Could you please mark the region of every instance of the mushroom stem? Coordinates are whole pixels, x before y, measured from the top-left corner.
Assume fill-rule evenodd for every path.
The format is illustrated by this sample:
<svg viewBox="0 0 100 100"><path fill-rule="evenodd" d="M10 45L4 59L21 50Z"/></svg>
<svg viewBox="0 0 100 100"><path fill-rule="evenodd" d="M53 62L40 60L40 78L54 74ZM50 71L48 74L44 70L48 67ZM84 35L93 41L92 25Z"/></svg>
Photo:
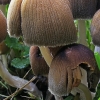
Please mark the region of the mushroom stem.
<svg viewBox="0 0 100 100"><path fill-rule="evenodd" d="M81 83L78 87L73 88L71 92L73 95L77 95L75 94L80 93L80 100L92 100L92 97L90 92L88 88L87 89L87 85L86 87L85 85Z"/></svg>
<svg viewBox="0 0 100 100"><path fill-rule="evenodd" d="M8 68L7 57L4 53L2 56L1 54L3 65L7 68Z"/></svg>
<svg viewBox="0 0 100 100"><path fill-rule="evenodd" d="M6 12L5 5L0 5L0 10L2 10L3 14L6 15Z"/></svg>
<svg viewBox="0 0 100 100"><path fill-rule="evenodd" d="M85 20L78 20L78 27L79 37L78 42L86 46L88 45L86 41L86 29Z"/></svg>
<svg viewBox="0 0 100 100"><path fill-rule="evenodd" d="M88 46L87 42L86 42L86 25L85 25L85 20L78 20L78 32L79 32L79 40L78 41L80 43L83 44L83 45ZM86 98L88 98L88 94L91 94L88 88L87 89L85 89L86 91L84 92L84 90L83 89L87 86L87 74L86 71L83 68L81 68L81 72L82 72L82 79L81 79L81 82L84 84L85 84L85 85L81 86L84 87L84 88L80 88L81 85L79 86L80 89L82 89L83 92L83 91L86 97ZM92 100L92 96L90 95L91 99L86 99L86 100ZM86 86L85 85L86 85Z"/></svg>
<svg viewBox="0 0 100 100"><path fill-rule="evenodd" d="M44 46L40 46L42 47L39 47L42 55L44 58L49 67L50 67L51 62L53 58L53 57L50 52L49 48Z"/></svg>
<svg viewBox="0 0 100 100"><path fill-rule="evenodd" d="M6 82L13 87L20 88L25 85L25 84L29 82L29 81L26 80L22 78L20 78L16 76L11 75L3 64L0 62L0 75L5 82ZM29 84L25 87L24 88L24 89L29 91L35 94L39 94L37 96L41 95L40 94L40 91L38 89L35 84L31 83Z"/></svg>
<svg viewBox="0 0 100 100"><path fill-rule="evenodd" d="M78 26L79 38L78 42L86 46L87 46L86 37L86 29L85 20L78 20ZM85 70L81 68L82 74L82 81L81 79L82 83L84 83L87 87L87 74Z"/></svg>

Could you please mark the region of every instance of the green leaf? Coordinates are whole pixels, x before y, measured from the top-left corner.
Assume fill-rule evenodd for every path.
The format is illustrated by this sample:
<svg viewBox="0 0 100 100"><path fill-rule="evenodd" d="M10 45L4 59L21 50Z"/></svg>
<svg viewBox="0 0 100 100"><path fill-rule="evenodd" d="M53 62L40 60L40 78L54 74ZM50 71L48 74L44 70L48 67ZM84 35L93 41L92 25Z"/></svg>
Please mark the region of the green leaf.
<svg viewBox="0 0 100 100"><path fill-rule="evenodd" d="M95 54L94 52L95 58L99 69L100 71L100 54L96 52Z"/></svg>
<svg viewBox="0 0 100 100"><path fill-rule="evenodd" d="M11 65L16 68L21 69L27 67L28 64L30 64L29 58L25 59L16 58L11 61Z"/></svg>
<svg viewBox="0 0 100 100"><path fill-rule="evenodd" d="M29 55L29 47L27 46L23 46L23 51L22 49L21 56L24 57L28 57Z"/></svg>
<svg viewBox="0 0 100 100"><path fill-rule="evenodd" d="M93 100L100 100L100 82L97 87L97 89L95 97L94 96Z"/></svg>
<svg viewBox="0 0 100 100"><path fill-rule="evenodd" d="M75 96L71 95L69 96L65 99L63 100L73 100L75 98L73 97Z"/></svg>
<svg viewBox="0 0 100 100"><path fill-rule="evenodd" d="M23 50L23 45L18 42L18 39L7 36L5 40L6 45L9 47L13 49L22 50Z"/></svg>

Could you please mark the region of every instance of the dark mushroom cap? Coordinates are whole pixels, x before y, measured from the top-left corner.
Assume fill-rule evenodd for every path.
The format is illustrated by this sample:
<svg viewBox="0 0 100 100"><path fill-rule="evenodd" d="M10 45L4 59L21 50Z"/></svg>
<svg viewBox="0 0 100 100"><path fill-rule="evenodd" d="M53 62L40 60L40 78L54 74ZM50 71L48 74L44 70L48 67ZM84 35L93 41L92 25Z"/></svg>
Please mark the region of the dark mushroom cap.
<svg viewBox="0 0 100 100"><path fill-rule="evenodd" d="M6 18L0 9L0 43L6 38L7 34L7 27Z"/></svg>
<svg viewBox="0 0 100 100"><path fill-rule="evenodd" d="M22 0L11 0L8 10L7 17L7 26L8 32L10 36L17 37L22 35L21 28L21 11L20 13L21 9L21 6Z"/></svg>
<svg viewBox="0 0 100 100"><path fill-rule="evenodd" d="M100 8L100 0L97 0L97 4L96 8L97 6L96 10L99 10Z"/></svg>
<svg viewBox="0 0 100 100"><path fill-rule="evenodd" d="M100 10L98 10L93 17L90 29L93 43L98 46L100 46Z"/></svg>
<svg viewBox="0 0 100 100"><path fill-rule="evenodd" d="M69 2L66 0L23 0L21 7L22 26L22 32L24 39L25 43L29 45L47 46L59 46L69 44L77 41L77 34L72 15L69 5Z"/></svg>
<svg viewBox="0 0 100 100"><path fill-rule="evenodd" d="M0 0L0 4L6 5L4 4L9 4L11 0Z"/></svg>
<svg viewBox="0 0 100 100"><path fill-rule="evenodd" d="M39 48L36 46L31 46L30 48L29 59L30 57L30 62L32 69L33 73L36 75L48 75L49 71L49 67L46 63L40 52Z"/></svg>
<svg viewBox="0 0 100 100"><path fill-rule="evenodd" d="M74 44L67 46L61 49L55 56L51 63L50 69L49 71L49 75L48 79L49 89L51 92L52 93L56 95L62 96L67 95L68 91L72 90L71 89L72 81L74 76L73 76L74 74L73 73L76 68L81 66L83 68L88 72L89 71L94 71L97 67L96 61L95 60L94 53L87 47L83 45L79 44ZM69 81L71 85L69 87L69 83L68 83ZM69 76L68 74L69 72ZM69 77L71 78L68 78Z"/></svg>
<svg viewBox="0 0 100 100"><path fill-rule="evenodd" d="M69 1L71 5L73 15L74 19L88 19L92 18L96 11L97 0L69 0Z"/></svg>
<svg viewBox="0 0 100 100"><path fill-rule="evenodd" d="M4 41L3 40L0 44L0 55L3 54L7 54L10 50L10 48L6 45Z"/></svg>

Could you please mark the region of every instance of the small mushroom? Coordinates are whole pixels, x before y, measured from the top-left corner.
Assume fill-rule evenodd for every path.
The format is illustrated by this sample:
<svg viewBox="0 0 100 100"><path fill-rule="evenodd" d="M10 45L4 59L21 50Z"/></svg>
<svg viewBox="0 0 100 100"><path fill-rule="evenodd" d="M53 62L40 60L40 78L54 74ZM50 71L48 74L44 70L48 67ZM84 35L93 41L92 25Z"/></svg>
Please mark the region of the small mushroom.
<svg viewBox="0 0 100 100"><path fill-rule="evenodd" d="M98 46L100 46L100 8L95 14L93 17L90 29L93 43Z"/></svg>
<svg viewBox="0 0 100 100"><path fill-rule="evenodd" d="M100 8L100 0L97 0L97 3L96 10L99 10Z"/></svg>
<svg viewBox="0 0 100 100"><path fill-rule="evenodd" d="M8 10L7 15L7 24L8 34L13 37L17 37L22 35L21 28L21 12L20 12L22 0L11 0Z"/></svg>
<svg viewBox="0 0 100 100"><path fill-rule="evenodd" d="M7 27L6 18L0 9L0 42L1 42L6 38L7 34Z"/></svg>
<svg viewBox="0 0 100 100"><path fill-rule="evenodd" d="M29 55L31 67L32 67L32 70L35 75L46 75L47 76L49 72L49 67L46 63L44 59L41 54L40 49L39 51L39 47L35 46L31 46L30 49Z"/></svg>
<svg viewBox="0 0 100 100"><path fill-rule="evenodd" d="M88 19L92 18L96 11L97 0L69 0L71 6L72 12L74 19Z"/></svg>
<svg viewBox="0 0 100 100"><path fill-rule="evenodd" d="M80 84L82 75L81 72L80 67L84 68L87 72L88 74L87 78L88 76L88 84L92 85L91 86L88 88L93 88L91 87L93 86L94 90L96 88L95 86L94 88L93 83L95 83L95 78L98 81L100 76L97 75L99 75L96 71L98 70L94 55L94 54L90 49L83 45L79 44L74 44L66 46L63 48L56 54L51 63L50 68L48 79L49 89L52 94L59 96L64 96L71 92L72 88L78 86ZM91 90L93 89L89 89ZM94 76L95 74L95 77ZM94 81L91 81L92 80ZM97 86L97 83L96 84Z"/></svg>
<svg viewBox="0 0 100 100"><path fill-rule="evenodd" d="M0 0L0 4L1 4L5 5L10 3L11 0Z"/></svg>

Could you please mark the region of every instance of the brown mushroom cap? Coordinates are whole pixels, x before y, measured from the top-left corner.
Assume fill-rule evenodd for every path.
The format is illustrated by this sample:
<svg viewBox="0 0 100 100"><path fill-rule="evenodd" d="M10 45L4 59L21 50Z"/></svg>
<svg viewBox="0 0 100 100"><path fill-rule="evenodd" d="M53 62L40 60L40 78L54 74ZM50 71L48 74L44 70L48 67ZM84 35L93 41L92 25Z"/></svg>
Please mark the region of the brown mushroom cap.
<svg viewBox="0 0 100 100"><path fill-rule="evenodd" d="M0 44L0 54L5 54L9 52L10 50L10 48L6 45L4 41L3 40Z"/></svg>
<svg viewBox="0 0 100 100"><path fill-rule="evenodd" d="M30 45L47 46L59 46L69 44L77 41L77 34L73 19L71 11L69 6L69 2L66 0L23 0L21 7L22 26L22 32L24 39L25 42Z"/></svg>
<svg viewBox="0 0 100 100"><path fill-rule="evenodd" d="M6 5L4 4L9 4L11 0L0 0L0 4Z"/></svg>
<svg viewBox="0 0 100 100"><path fill-rule="evenodd" d="M8 32L10 36L17 37L22 35L21 28L21 11L20 13L21 9L21 6L22 0L11 0L8 10L7 17L7 24Z"/></svg>
<svg viewBox="0 0 100 100"><path fill-rule="evenodd" d="M96 10L99 10L100 8L100 0L97 0L97 4L96 8L97 6Z"/></svg>
<svg viewBox="0 0 100 100"><path fill-rule="evenodd" d="M7 27L6 18L0 9L0 42L1 42L6 38L7 34Z"/></svg>
<svg viewBox="0 0 100 100"><path fill-rule="evenodd" d="M30 48L29 59L30 57L30 62L32 69L33 73L36 75L48 75L49 71L49 67L46 63L40 52L39 48L36 46L31 46Z"/></svg>
<svg viewBox="0 0 100 100"><path fill-rule="evenodd" d="M98 10L93 17L90 29L93 43L98 46L100 46L100 10Z"/></svg>
<svg viewBox="0 0 100 100"><path fill-rule="evenodd" d="M94 54L90 49L83 45L79 44L74 44L67 46L63 48L56 54L51 63L50 69L49 72L49 78L48 80L49 84L49 88L50 92L56 95L62 96L67 95L67 93L71 91L72 85L71 81L72 82L74 78L74 73L79 66L80 68L80 66L88 71L93 72L89 75L91 75L97 67L97 65L95 59ZM76 74L76 75L80 74L79 69ZM69 84L68 82L70 82L70 86ZM78 76L75 77L78 78ZM91 76L87 77L90 78L90 77ZM69 76L68 74L69 72ZM97 75L96 77L98 77ZM99 82L99 79L98 80ZM79 84L79 81L78 82Z"/></svg>
<svg viewBox="0 0 100 100"><path fill-rule="evenodd" d="M92 18L96 11L97 0L69 0L70 4L71 4L72 12L74 19L88 19Z"/></svg>

